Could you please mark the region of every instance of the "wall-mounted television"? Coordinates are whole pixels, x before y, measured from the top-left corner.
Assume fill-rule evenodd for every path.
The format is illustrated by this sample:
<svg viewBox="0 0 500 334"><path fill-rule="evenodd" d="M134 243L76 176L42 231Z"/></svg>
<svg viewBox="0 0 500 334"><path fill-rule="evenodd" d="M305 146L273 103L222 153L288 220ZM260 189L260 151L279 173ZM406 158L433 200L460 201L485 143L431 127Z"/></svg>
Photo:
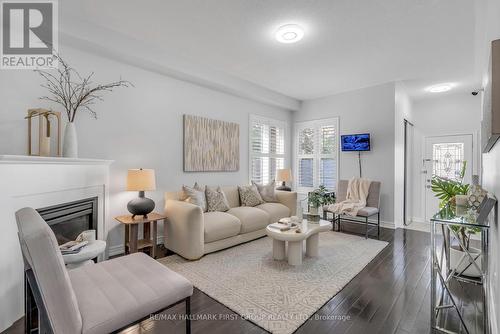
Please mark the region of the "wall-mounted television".
<svg viewBox="0 0 500 334"><path fill-rule="evenodd" d="M370 134L366 133L365 134L361 134L341 135L341 147L342 151L370 151Z"/></svg>

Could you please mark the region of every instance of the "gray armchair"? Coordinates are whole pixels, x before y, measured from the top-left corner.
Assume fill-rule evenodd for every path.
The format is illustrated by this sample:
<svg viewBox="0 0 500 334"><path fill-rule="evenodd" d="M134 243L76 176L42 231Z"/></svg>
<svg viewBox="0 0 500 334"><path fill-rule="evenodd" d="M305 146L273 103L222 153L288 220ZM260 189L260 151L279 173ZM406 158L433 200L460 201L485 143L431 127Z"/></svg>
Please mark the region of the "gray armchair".
<svg viewBox="0 0 500 334"><path fill-rule="evenodd" d="M377 181L372 181L370 185L369 192L367 199L366 207L359 210L356 217L352 217L347 215L339 215L334 213L333 224L338 224L338 228L340 232L342 221L346 221L365 224L365 237L368 238L369 226L377 226L377 238L380 238L380 194L381 182ZM340 180L337 186L336 202L340 202L345 200L347 195L347 191L349 180ZM377 217L377 223L371 222L370 223L369 218L376 215Z"/></svg>
<svg viewBox="0 0 500 334"><path fill-rule="evenodd" d="M47 224L33 208L25 208L16 212L19 239L25 264L26 284L26 297L33 296L37 306L39 316L38 327L40 333L57 333L66 334L89 333L110 333L123 329L144 319L151 314L165 309L182 302L186 302L186 331L190 333L190 297L193 291L193 286L188 280L142 253L138 253L95 264L86 265L72 270L66 269L53 232ZM26 309L26 332L31 333L32 307L27 302Z"/></svg>

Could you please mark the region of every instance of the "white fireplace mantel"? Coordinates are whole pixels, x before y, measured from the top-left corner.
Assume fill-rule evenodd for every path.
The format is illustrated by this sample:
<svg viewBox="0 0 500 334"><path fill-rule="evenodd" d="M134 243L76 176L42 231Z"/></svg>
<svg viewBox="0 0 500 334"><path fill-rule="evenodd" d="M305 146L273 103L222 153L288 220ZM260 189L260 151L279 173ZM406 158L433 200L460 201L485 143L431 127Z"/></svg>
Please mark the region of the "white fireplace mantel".
<svg viewBox="0 0 500 334"><path fill-rule="evenodd" d="M24 155L0 155L0 164L51 164L74 165L110 165L114 160L89 159L85 158L75 158L53 157L30 156Z"/></svg>
<svg viewBox="0 0 500 334"><path fill-rule="evenodd" d="M29 156L13 155L0 155L0 274L2 281L0 289L0 333L24 314L23 303L23 262L17 235L17 227L15 219L15 212L19 209L27 206L35 209L92 197L98 197L98 238L103 240L107 239L107 229L109 193L109 180L110 160Z"/></svg>

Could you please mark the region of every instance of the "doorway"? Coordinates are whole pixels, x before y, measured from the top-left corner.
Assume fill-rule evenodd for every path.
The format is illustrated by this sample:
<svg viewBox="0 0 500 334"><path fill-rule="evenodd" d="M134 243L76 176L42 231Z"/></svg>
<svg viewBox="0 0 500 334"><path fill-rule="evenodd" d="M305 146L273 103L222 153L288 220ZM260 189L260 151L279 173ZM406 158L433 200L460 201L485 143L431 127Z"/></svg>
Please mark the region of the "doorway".
<svg viewBox="0 0 500 334"><path fill-rule="evenodd" d="M466 168L463 182L471 184L471 180L473 163L473 134L464 135L429 136L425 138L424 155L424 191L425 219L428 223L432 217L439 209L439 201L434 195L431 188L431 180L434 175L455 180L459 178L464 161L466 161Z"/></svg>

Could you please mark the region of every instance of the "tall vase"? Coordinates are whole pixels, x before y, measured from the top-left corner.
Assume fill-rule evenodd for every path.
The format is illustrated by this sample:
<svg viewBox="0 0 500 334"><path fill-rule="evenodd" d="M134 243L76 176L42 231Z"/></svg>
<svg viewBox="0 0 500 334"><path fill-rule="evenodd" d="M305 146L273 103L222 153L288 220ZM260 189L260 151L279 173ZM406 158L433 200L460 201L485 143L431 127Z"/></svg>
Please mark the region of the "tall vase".
<svg viewBox="0 0 500 334"><path fill-rule="evenodd" d="M473 175L472 178L472 184L469 188L468 192L467 193L468 206L472 209L474 210L478 210L479 206L486 196L487 192L479 185L479 176L477 175Z"/></svg>
<svg viewBox="0 0 500 334"><path fill-rule="evenodd" d="M63 149L63 157L70 158L77 158L78 156L78 143L76 130L75 126L73 122L68 122L66 125L64 134Z"/></svg>

